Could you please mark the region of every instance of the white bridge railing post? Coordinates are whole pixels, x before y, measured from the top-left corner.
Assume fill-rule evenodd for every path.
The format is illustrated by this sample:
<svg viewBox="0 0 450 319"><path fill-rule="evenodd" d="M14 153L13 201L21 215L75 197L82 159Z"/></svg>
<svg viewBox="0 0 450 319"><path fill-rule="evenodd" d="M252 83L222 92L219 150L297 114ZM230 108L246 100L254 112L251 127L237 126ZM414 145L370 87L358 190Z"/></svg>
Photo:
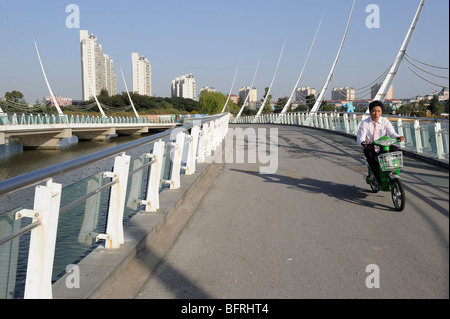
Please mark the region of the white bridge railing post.
<svg viewBox="0 0 450 319"><path fill-rule="evenodd" d="M195 163L196 161L196 154L199 142L200 134L200 128L197 124L192 128L191 133L191 137L188 151L186 167L186 175L191 175L195 173L196 169Z"/></svg>
<svg viewBox="0 0 450 319"><path fill-rule="evenodd" d="M441 123L435 123L435 135L436 141L437 155L438 159L445 159L444 145L443 141L444 141L441 127Z"/></svg>
<svg viewBox="0 0 450 319"><path fill-rule="evenodd" d="M422 139L421 136L421 129L419 120L415 120L414 123L415 142L416 150L417 153L423 153Z"/></svg>
<svg viewBox="0 0 450 319"><path fill-rule="evenodd" d="M107 172L103 174L105 178L111 177L113 181L117 181L111 188L108 211L106 234L101 234L97 236L97 239L105 239L105 249L119 249L120 245L124 244L123 223L123 219L129 171L130 161L130 156L123 154L121 156L117 156L115 159L113 172Z"/></svg>
<svg viewBox="0 0 450 319"><path fill-rule="evenodd" d="M36 187L33 210L24 209L16 213L16 220L25 217L32 218L33 222L40 222L40 225L31 231L28 259L24 298L27 299L52 299L52 275L58 223L62 186L49 180L45 186L41 185Z"/></svg>
<svg viewBox="0 0 450 319"><path fill-rule="evenodd" d="M200 135L198 149L198 163L205 163L206 161L206 152L207 142L208 136L209 126L207 123L203 125L203 129L201 130Z"/></svg>
<svg viewBox="0 0 450 319"><path fill-rule="evenodd" d="M150 169L150 175L148 179L147 192L145 200L141 201L141 204L145 205L145 212L155 212L160 208L159 201L159 196L160 182L162 170L164 154L165 146L165 142L160 140L154 143L153 149L153 153L148 155L153 159Z"/></svg>
<svg viewBox="0 0 450 319"><path fill-rule="evenodd" d="M179 189L180 187L180 182L181 162L183 157L183 153L185 136L186 134L182 132L181 132L176 135L176 139L174 147L173 160L170 182L170 189Z"/></svg>

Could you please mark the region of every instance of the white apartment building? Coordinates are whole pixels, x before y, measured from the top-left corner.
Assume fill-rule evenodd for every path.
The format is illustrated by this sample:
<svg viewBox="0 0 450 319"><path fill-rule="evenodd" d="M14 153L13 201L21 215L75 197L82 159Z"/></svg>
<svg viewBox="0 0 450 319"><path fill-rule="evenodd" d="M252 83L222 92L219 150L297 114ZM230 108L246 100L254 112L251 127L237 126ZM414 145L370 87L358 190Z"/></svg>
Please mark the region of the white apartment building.
<svg viewBox="0 0 450 319"><path fill-rule="evenodd" d="M251 108L256 108L256 103L258 102L257 95L257 89L255 88L251 88L248 86L240 89L239 90L239 98L240 98L242 102L246 99L248 94L250 94L249 98L248 98L246 106L250 107Z"/></svg>
<svg viewBox="0 0 450 319"><path fill-rule="evenodd" d="M297 88L295 92L295 100L298 101L304 101L308 95L316 95L316 90L315 88L307 87L300 87L302 88Z"/></svg>
<svg viewBox="0 0 450 319"><path fill-rule="evenodd" d="M379 83L372 86L371 87L371 99L374 99L382 85L382 83ZM386 100L390 100L393 99L393 85L391 85L385 97Z"/></svg>
<svg viewBox="0 0 450 319"><path fill-rule="evenodd" d="M200 89L200 95L204 92L211 92L215 93L216 91L217 90L213 87L206 86Z"/></svg>
<svg viewBox="0 0 450 319"><path fill-rule="evenodd" d="M191 74L188 74L181 76L174 79L171 84L171 96L174 97L179 97L188 98L194 100L198 99L197 98L196 89L196 84L195 77Z"/></svg>
<svg viewBox="0 0 450 319"><path fill-rule="evenodd" d="M438 100L440 101L444 101L448 99L449 99L449 90L448 88L444 88L440 91L433 94L438 96Z"/></svg>
<svg viewBox="0 0 450 319"><path fill-rule="evenodd" d="M92 98L94 92L97 96L102 89L106 89L109 95L113 95L117 94L117 77L114 73L114 61L108 55L103 52L102 45L98 44L97 38L93 34L89 35L87 30L80 30L80 38L82 66L82 90L83 100L88 100Z"/></svg>
<svg viewBox="0 0 450 319"><path fill-rule="evenodd" d="M132 53L132 78L133 92L143 95L152 96L152 80L151 65L149 61L145 57L137 55L139 53Z"/></svg>
<svg viewBox="0 0 450 319"><path fill-rule="evenodd" d="M331 96L331 100L341 100L350 101L355 99L355 89L347 86L344 87L334 88L333 88Z"/></svg>

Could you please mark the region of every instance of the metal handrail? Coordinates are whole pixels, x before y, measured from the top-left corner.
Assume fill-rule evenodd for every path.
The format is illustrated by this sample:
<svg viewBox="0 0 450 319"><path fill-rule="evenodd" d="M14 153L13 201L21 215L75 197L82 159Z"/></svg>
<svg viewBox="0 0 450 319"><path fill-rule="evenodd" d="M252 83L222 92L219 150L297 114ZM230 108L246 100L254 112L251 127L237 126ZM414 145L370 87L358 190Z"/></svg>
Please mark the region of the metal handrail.
<svg viewBox="0 0 450 319"><path fill-rule="evenodd" d="M23 235L37 227L41 225L41 221L37 221L23 228L16 232L1 239L0 240L0 246L18 237Z"/></svg>
<svg viewBox="0 0 450 319"><path fill-rule="evenodd" d="M76 159L36 171L2 181L0 181L0 196L6 195L11 193L34 185L49 180L66 173L103 160L137 147L162 139L171 135L173 130L169 130L146 137L101 151ZM199 124L212 121L224 115L223 113L218 115L206 118L198 118ZM187 130L194 126L194 123L189 123L176 129L179 130Z"/></svg>
<svg viewBox="0 0 450 319"><path fill-rule="evenodd" d="M81 197L66 205L60 209L59 214L62 214L74 207L80 203L91 197L108 188L119 182L116 180L114 180L93 191Z"/></svg>
<svg viewBox="0 0 450 319"><path fill-rule="evenodd" d="M129 175L133 175L139 171L142 170L147 167L153 164L157 160L153 159L151 160L147 163L135 169L129 173Z"/></svg>

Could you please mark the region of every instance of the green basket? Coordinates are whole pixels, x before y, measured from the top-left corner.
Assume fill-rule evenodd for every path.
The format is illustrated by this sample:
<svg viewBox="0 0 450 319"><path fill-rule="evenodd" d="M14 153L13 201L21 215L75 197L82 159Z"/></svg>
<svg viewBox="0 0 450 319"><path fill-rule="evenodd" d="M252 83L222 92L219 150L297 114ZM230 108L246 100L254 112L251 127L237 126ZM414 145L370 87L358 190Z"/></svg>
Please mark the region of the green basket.
<svg viewBox="0 0 450 319"><path fill-rule="evenodd" d="M403 167L403 156L401 151L397 151L399 152L394 152L386 153L379 155L378 158L382 171L392 171Z"/></svg>

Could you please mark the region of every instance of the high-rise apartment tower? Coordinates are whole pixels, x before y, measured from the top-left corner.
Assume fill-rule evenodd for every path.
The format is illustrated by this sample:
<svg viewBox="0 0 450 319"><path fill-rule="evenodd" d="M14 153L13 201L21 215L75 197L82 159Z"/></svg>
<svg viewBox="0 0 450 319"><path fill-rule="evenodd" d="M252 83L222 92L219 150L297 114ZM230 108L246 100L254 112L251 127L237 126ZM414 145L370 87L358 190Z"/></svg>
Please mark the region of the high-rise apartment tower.
<svg viewBox="0 0 450 319"><path fill-rule="evenodd" d="M137 55L139 53L132 53L132 78L133 92L143 95L152 96L152 80L151 65L149 61L145 57Z"/></svg>
<svg viewBox="0 0 450 319"><path fill-rule="evenodd" d="M171 84L171 96L174 97L179 97L188 98L194 100L196 100L197 96L196 91L196 84L195 77L191 74L187 74L182 76L181 76L174 79Z"/></svg>
<svg viewBox="0 0 450 319"><path fill-rule="evenodd" d="M117 77L114 73L114 61L108 55L103 52L102 45L98 44L97 38L93 34L89 35L87 30L80 30L80 35L82 75L82 90L83 100L88 100L92 98L94 93L98 95L102 89L107 90L110 96L117 94Z"/></svg>

